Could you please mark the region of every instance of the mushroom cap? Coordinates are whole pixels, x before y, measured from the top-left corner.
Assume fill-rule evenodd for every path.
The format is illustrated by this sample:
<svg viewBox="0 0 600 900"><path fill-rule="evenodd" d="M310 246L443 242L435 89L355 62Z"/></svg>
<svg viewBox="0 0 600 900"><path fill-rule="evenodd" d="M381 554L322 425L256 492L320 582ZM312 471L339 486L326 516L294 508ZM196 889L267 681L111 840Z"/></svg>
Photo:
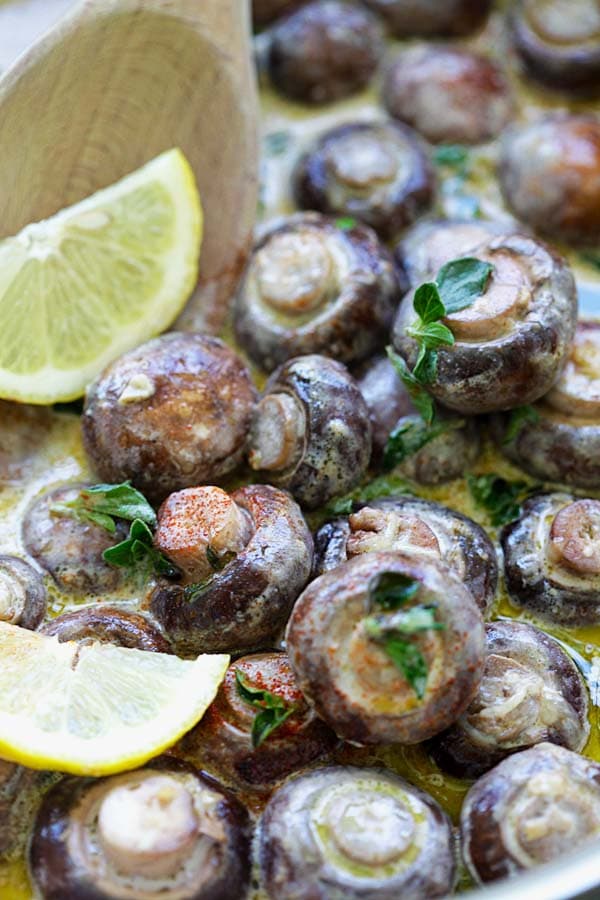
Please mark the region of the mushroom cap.
<svg viewBox="0 0 600 900"><path fill-rule="evenodd" d="M45 624L40 630L45 634L58 637L59 642L93 640L151 652L172 653L172 648L158 627L147 615L115 605L100 603L61 614Z"/></svg>
<svg viewBox="0 0 600 900"><path fill-rule="evenodd" d="M0 620L32 630L38 627L45 616L47 608L47 593L41 573L26 561L12 555L0 555Z"/></svg>

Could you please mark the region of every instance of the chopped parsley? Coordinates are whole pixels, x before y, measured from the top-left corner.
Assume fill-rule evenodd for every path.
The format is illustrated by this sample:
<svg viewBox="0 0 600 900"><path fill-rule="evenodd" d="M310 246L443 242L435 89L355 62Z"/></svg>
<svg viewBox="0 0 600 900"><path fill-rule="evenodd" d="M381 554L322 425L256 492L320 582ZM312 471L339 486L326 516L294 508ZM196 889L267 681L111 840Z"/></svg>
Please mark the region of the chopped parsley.
<svg viewBox="0 0 600 900"><path fill-rule="evenodd" d="M251 684L240 668L236 668L235 673L237 690L240 696L245 702L259 711L253 720L251 736L253 747L258 747L295 712L295 706L288 703L282 698L264 689L258 688Z"/></svg>

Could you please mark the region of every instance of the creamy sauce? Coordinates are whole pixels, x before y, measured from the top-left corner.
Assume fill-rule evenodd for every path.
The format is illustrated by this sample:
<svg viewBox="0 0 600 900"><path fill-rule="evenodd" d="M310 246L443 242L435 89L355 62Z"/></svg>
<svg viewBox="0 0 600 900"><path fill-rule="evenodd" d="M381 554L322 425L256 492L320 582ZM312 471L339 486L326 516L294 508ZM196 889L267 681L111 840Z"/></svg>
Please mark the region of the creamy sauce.
<svg viewBox="0 0 600 900"><path fill-rule="evenodd" d="M263 128L264 135L259 216L262 221L294 211L289 189L290 172L301 151L321 132L343 121L381 119L385 115L378 103L379 85L377 79L370 89L351 99L323 109L310 109L281 100L265 84L262 88ZM21 538L21 518L31 500L50 487L68 481L89 480L91 476L81 442L79 417L68 413L55 413L42 441L27 460L19 477L4 478L0 468L0 552L25 555ZM470 150L467 176L459 176L447 169L440 169L441 184L435 215L468 218L474 215L514 223L514 219L504 205L494 175L497 147L493 144ZM336 755L339 762L386 765L436 797L456 823L469 782L442 774L420 746L368 749L345 747ZM514 55L507 42L501 15L495 13L485 31L465 44L509 62L510 75L517 97L517 119L529 120L543 109L584 109L600 112L600 103L572 103L562 96L541 91L516 76ZM584 753L600 761L599 709L600 699L600 626L568 629L536 623L561 641L577 660L587 679L591 697L591 734ZM578 281L581 311L587 316L600 316L600 270L586 263L579 252L560 246L574 268ZM414 490L420 496L446 504L477 520L496 539L485 513L476 507L463 480L434 488ZM4 900L24 900L33 896L23 859L0 863L0 897ZM473 469L476 474L495 473L513 481L524 476L487 444ZM48 580L51 616L99 598L63 596ZM512 605L501 582L492 617L503 616L534 622L533 618ZM127 585L115 596L121 599L139 599L134 585ZM249 807L258 814L261 801L247 797ZM401 44L390 42L390 53ZM257 385L264 379L255 371ZM7 426L0 421L0 436ZM223 337L232 340L229 328ZM463 875L460 886L469 884ZM241 476L234 481L244 483Z"/></svg>

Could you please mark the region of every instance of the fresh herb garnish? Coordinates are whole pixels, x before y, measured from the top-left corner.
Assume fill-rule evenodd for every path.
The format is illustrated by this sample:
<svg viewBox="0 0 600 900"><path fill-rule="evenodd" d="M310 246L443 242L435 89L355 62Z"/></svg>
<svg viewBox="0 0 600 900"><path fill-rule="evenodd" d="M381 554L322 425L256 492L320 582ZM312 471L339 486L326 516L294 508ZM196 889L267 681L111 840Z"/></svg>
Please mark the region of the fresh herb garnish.
<svg viewBox="0 0 600 900"><path fill-rule="evenodd" d="M384 612L367 617L364 623L365 633L372 639L382 644L384 650L397 668L401 671L419 699L424 696L428 674L427 663L418 646L407 639L424 632L434 630L445 630L445 624L435 621L436 604L417 604L407 609L401 608L415 598L421 586L417 580L398 572L383 572L374 579L370 586L369 591L371 604Z"/></svg>
<svg viewBox="0 0 600 900"><path fill-rule="evenodd" d="M366 503L377 498L399 493L410 494L414 492L408 482L401 478L382 476L334 500L323 509L319 518L325 520L345 515L349 515L353 510L355 502Z"/></svg>
<svg viewBox="0 0 600 900"><path fill-rule="evenodd" d="M495 527L499 527L519 517L522 502L526 497L536 491L538 487L523 481L510 482L499 476L490 474L477 476L467 474L467 482L472 496L476 504L488 512L491 524Z"/></svg>
<svg viewBox="0 0 600 900"><path fill-rule="evenodd" d="M348 217L341 217L336 219L335 222L336 227L342 230L349 230L353 228L357 225L357 221L355 218L347 216Z"/></svg>
<svg viewBox="0 0 600 900"><path fill-rule="evenodd" d="M241 698L247 703L259 711L253 720L251 736L254 748L259 746L295 712L295 706L288 703L280 697L266 690L253 686L240 669L236 667L235 672L237 690Z"/></svg>
<svg viewBox="0 0 600 900"><path fill-rule="evenodd" d="M98 484L81 490L78 497L68 503L54 504L50 512L56 515L68 516L98 525L113 535L116 531L116 519L124 519L130 521L139 520L154 528L157 521L155 512L144 496L127 481L118 485Z"/></svg>
<svg viewBox="0 0 600 900"><path fill-rule="evenodd" d="M116 545L105 550L102 555L105 561L112 565L127 568L136 568L141 565L158 574L173 577L179 574L178 569L161 553L153 545L153 537L152 532L146 523L140 519L135 519L131 524L128 537Z"/></svg>
<svg viewBox="0 0 600 900"><path fill-rule="evenodd" d="M457 144L443 144L438 146L434 149L432 157L435 164L458 170L461 174L466 173L467 165L469 161L469 151L465 146Z"/></svg>
<svg viewBox="0 0 600 900"><path fill-rule="evenodd" d="M290 131L280 130L268 133L264 137L264 148L267 155L272 156L280 156L287 152L290 146L292 138Z"/></svg>
<svg viewBox="0 0 600 900"><path fill-rule="evenodd" d="M464 419L451 419L434 422L430 427L422 420L415 417L410 417L401 422L391 433L386 444L383 457L383 467L387 472L400 464L406 459L419 451L425 446L439 436L450 431L456 430L464 426Z"/></svg>
<svg viewBox="0 0 600 900"><path fill-rule="evenodd" d="M450 261L443 265L439 271L436 280L446 315L460 311L471 305L485 290L494 268L492 264L472 257L465 257Z"/></svg>
<svg viewBox="0 0 600 900"><path fill-rule="evenodd" d="M506 444L513 440L520 431L523 425L527 422L535 423L539 421L540 416L537 410L529 404L521 407L516 408L511 411L506 430L501 444Z"/></svg>
<svg viewBox="0 0 600 900"><path fill-rule="evenodd" d="M579 254L582 261L588 265L600 271L600 253L592 251L584 251Z"/></svg>
<svg viewBox="0 0 600 900"><path fill-rule="evenodd" d="M389 359L406 388L412 402L421 417L429 427L433 422L435 417L435 408L433 399L430 394L426 391L423 385L414 375L410 370L404 359L390 347L386 347L386 351Z"/></svg>

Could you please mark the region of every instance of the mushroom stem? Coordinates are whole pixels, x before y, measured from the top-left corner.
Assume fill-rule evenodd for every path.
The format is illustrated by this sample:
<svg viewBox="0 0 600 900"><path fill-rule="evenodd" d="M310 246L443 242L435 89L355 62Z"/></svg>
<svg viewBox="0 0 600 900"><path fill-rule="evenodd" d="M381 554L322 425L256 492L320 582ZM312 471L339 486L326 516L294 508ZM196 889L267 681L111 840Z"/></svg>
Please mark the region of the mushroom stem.
<svg viewBox="0 0 600 900"><path fill-rule="evenodd" d="M549 538L549 551L552 561L581 575L600 575L600 501L586 499L573 502L559 511L552 522Z"/></svg>
<svg viewBox="0 0 600 900"><path fill-rule="evenodd" d="M265 396L260 402L257 407L250 435L249 463L254 470L283 471L291 467L300 457L302 450L306 428L306 418L303 408L291 395L284 393L273 393Z"/></svg>

